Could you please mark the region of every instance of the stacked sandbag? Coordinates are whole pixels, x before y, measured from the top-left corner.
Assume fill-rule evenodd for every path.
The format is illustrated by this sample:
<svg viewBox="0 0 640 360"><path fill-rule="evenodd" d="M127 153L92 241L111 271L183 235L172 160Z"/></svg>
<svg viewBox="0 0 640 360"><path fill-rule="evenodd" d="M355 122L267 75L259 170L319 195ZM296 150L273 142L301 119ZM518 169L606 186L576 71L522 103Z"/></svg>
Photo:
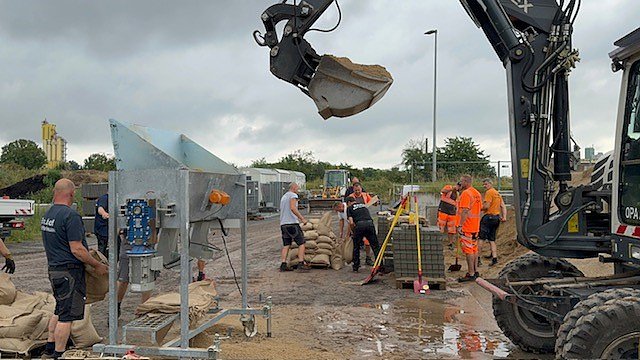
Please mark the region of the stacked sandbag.
<svg viewBox="0 0 640 360"><path fill-rule="evenodd" d="M336 237L331 227L332 223L332 211L324 213L320 219L311 219L305 224L300 225L304 233L305 243L305 261L312 265L336 268L341 268L342 265L333 267L333 263L337 263L343 261L340 259L334 259L337 251ZM299 249L297 244L293 243L292 244L288 254L288 262L289 266L294 266L298 264L298 253Z"/></svg>
<svg viewBox="0 0 640 360"><path fill-rule="evenodd" d="M41 292L29 294L16 290L9 276L0 276L0 295L6 300L7 293L12 293L13 301L7 305L0 305L0 351L25 355L31 350L46 343L48 336L48 323L55 309L55 300L52 294ZM102 340L98 335L91 321L90 307L88 304L85 308L85 316L83 320L73 322L71 330L71 339L76 347L83 348L90 347Z"/></svg>

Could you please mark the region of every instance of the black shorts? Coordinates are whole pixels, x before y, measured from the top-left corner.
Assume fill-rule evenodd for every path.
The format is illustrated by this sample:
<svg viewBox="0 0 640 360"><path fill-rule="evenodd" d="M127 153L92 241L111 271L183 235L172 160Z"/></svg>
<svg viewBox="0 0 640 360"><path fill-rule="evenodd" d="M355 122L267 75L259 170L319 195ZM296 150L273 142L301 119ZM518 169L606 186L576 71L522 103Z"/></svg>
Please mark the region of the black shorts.
<svg viewBox="0 0 640 360"><path fill-rule="evenodd" d="M500 224L500 217L497 215L489 215L485 214L482 218L480 223L480 227L479 238L481 240L495 241L496 237L497 230Z"/></svg>
<svg viewBox="0 0 640 360"><path fill-rule="evenodd" d="M49 267L49 278L51 283L56 304L54 314L59 316L59 322L70 322L83 319L86 299L86 293L85 270L81 264L76 266L67 266Z"/></svg>
<svg viewBox="0 0 640 360"><path fill-rule="evenodd" d="M281 226L281 230L283 242L283 246L290 246L294 240L298 246L303 245L305 241L303 232L299 224L286 224Z"/></svg>

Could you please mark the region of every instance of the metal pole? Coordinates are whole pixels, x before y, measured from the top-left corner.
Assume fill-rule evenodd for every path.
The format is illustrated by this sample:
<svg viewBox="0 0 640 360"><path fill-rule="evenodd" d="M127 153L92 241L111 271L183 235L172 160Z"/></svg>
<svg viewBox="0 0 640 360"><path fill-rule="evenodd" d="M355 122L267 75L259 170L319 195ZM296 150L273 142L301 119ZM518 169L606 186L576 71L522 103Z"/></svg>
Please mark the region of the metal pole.
<svg viewBox="0 0 640 360"><path fill-rule="evenodd" d="M410 182L413 186L414 178L414 163L411 164Z"/></svg>
<svg viewBox="0 0 640 360"><path fill-rule="evenodd" d="M436 159L437 155L436 142L436 124L437 88L437 41L438 33L436 29L434 40L434 75L433 82L434 80L433 101L433 141L432 148L433 146L432 173L432 181L435 182L437 178L437 170Z"/></svg>
<svg viewBox="0 0 640 360"><path fill-rule="evenodd" d="M180 181L182 188L182 198L180 202L182 206L179 208L180 216L180 281L180 297L181 301L180 305L181 339L181 348L188 348L189 344L189 303L188 288L190 281L190 268L189 245L189 170L182 170L180 173Z"/></svg>
<svg viewBox="0 0 640 360"><path fill-rule="evenodd" d="M498 180L498 191L502 190L501 189L501 175L500 171L501 165L501 161L499 161L497 162L498 166L497 172Z"/></svg>
<svg viewBox="0 0 640 360"><path fill-rule="evenodd" d="M118 201L116 187L117 172L111 171L109 174L108 191L109 197L109 205L108 203L110 217L108 229L109 263L109 305L108 309L109 329L109 345L117 345L118 324L116 279L117 259L118 254L116 243L116 237L119 240L117 229L117 221L119 212L117 208Z"/></svg>
<svg viewBox="0 0 640 360"><path fill-rule="evenodd" d="M433 87L433 128L432 161L432 182L435 182L437 179L437 175L436 173L437 169L436 150L437 152L436 143L436 116L437 104L436 106L437 98L437 41L438 31L439 30L436 29L425 32L425 35L434 35L434 64Z"/></svg>
<svg viewBox="0 0 640 360"><path fill-rule="evenodd" d="M243 210L244 208L243 214L241 218L241 251L242 273L242 309L247 309L248 305L247 296L248 272L247 257L246 245L247 227L247 207L246 184L246 176L242 174L242 181L241 181L244 185Z"/></svg>

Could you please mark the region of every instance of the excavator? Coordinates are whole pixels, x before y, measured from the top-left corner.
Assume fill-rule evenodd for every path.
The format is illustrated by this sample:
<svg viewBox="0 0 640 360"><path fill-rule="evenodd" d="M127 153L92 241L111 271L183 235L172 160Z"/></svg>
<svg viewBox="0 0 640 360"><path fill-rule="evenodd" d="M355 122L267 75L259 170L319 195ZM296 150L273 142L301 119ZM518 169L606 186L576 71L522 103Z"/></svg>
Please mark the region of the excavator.
<svg viewBox="0 0 640 360"><path fill-rule="evenodd" d="M477 278L476 283L492 293L494 316L503 333L514 343L526 351L538 353L555 353L558 358L599 358L616 359L639 358L640 326L640 28L614 42L614 49L610 54L613 72L622 71L622 76L614 151L607 163L599 162L595 167L597 182L572 187L572 145L569 110L569 77L580 57L572 42L573 26L580 8L581 0L459 0L462 6L472 20L484 33L506 71L514 198L518 242L532 251L507 264L496 279L488 280ZM266 33L256 31L253 36L260 45L269 47L270 69L275 76L296 86L316 103L321 116L350 116L365 110L381 99L392 83L391 76L381 71L363 71L358 66L330 55L319 55L304 38L314 22L337 0L304 0L272 5L260 15ZM602 265L612 264L614 275L588 278L567 259L598 258ZM282 34L276 34L276 24L285 22Z"/></svg>

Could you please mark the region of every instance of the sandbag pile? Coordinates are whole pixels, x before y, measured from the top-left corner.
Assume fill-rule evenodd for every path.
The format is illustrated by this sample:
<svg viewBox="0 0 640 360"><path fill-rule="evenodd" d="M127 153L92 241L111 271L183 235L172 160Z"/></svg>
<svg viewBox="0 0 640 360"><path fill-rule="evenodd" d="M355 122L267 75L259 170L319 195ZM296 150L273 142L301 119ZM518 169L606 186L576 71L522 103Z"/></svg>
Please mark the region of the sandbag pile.
<svg viewBox="0 0 640 360"><path fill-rule="evenodd" d="M17 291L8 274L0 273L0 304L0 331L0 351L27 355L30 350L46 343L48 335L48 323L55 309L55 300L52 294L41 292L30 294ZM85 308L85 319L73 322L71 332L71 338L75 347L82 348L90 347L103 339L98 335L91 321L90 307L88 304Z"/></svg>
<svg viewBox="0 0 640 360"><path fill-rule="evenodd" d="M305 254L304 258L306 262L312 265L331 267L338 270L342 267L342 255L336 242L336 236L332 229L332 212L329 211L324 213L320 219L310 219L308 223L300 225L304 233L305 243ZM294 242L291 246L288 256L288 262L289 266L294 266L298 264L298 245Z"/></svg>
<svg viewBox="0 0 640 360"><path fill-rule="evenodd" d="M207 314L209 310L217 305L217 294L212 280L203 280L189 284L189 319L191 324L195 324L200 319ZM172 292L153 297L138 306L135 311L135 315L154 314L171 314L180 312L180 294L177 292Z"/></svg>

